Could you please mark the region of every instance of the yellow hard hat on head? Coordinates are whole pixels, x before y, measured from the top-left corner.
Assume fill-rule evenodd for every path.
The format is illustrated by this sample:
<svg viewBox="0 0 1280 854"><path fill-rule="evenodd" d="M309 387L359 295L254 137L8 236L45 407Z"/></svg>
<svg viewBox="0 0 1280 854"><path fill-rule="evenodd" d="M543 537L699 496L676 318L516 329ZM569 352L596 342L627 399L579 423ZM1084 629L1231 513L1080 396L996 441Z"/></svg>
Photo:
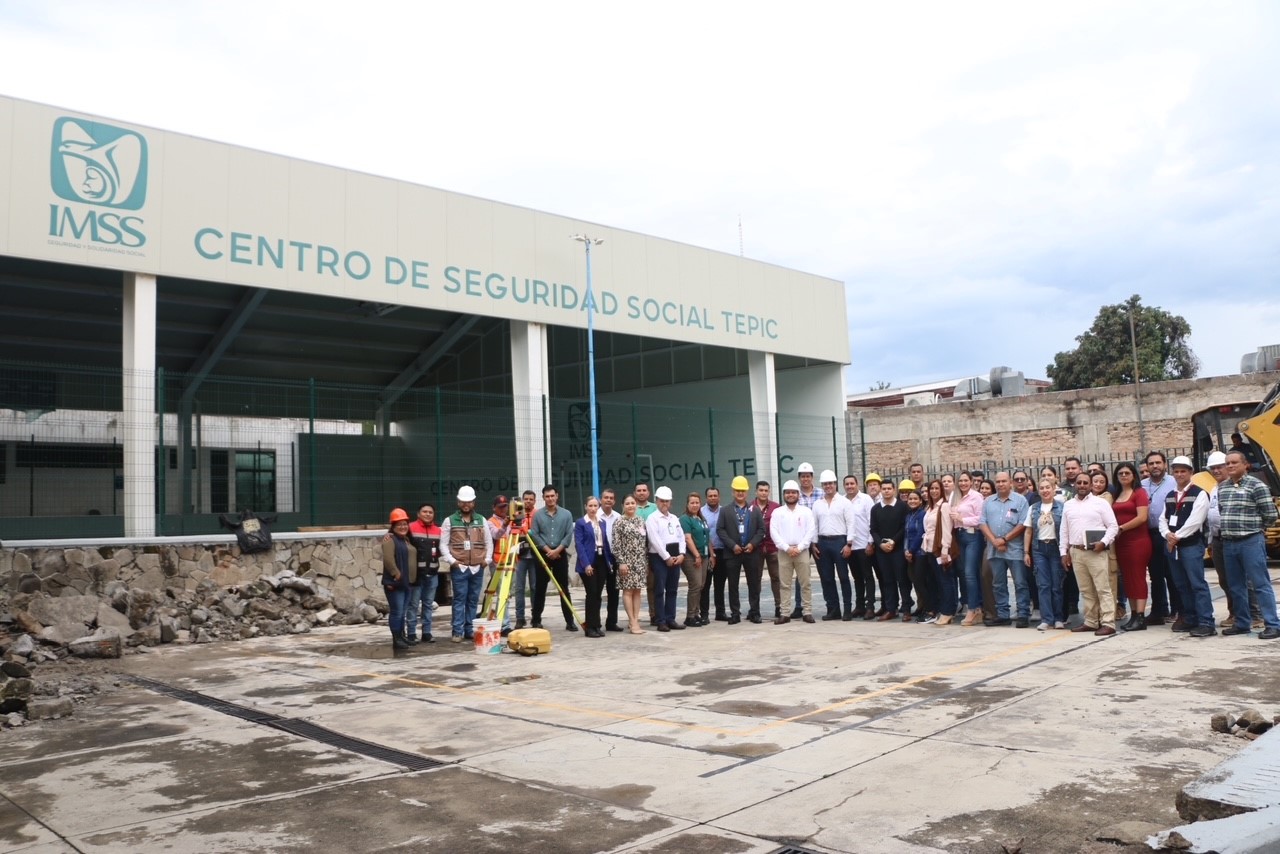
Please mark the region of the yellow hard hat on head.
<svg viewBox="0 0 1280 854"><path fill-rule="evenodd" d="M736 491L739 490L746 490L750 489L749 482L746 477L740 475L733 478L731 485L731 489Z"/></svg>
<svg viewBox="0 0 1280 854"><path fill-rule="evenodd" d="M916 485L910 478L901 480L898 486L899 491L913 491L917 489Z"/></svg>
<svg viewBox="0 0 1280 854"><path fill-rule="evenodd" d="M866 483L875 482L882 483L882 478L876 472L871 472L866 476L865 481Z"/></svg>

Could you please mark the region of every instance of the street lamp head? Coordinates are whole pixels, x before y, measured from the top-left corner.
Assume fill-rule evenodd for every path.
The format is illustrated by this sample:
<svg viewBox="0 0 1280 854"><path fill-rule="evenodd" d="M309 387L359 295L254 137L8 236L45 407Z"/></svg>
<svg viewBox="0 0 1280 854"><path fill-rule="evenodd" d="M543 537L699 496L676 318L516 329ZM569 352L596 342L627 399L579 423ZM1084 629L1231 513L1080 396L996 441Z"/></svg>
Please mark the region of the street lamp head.
<svg viewBox="0 0 1280 854"><path fill-rule="evenodd" d="M570 237L576 241L594 245L600 245L605 241L601 238L591 238L584 234L575 234Z"/></svg>

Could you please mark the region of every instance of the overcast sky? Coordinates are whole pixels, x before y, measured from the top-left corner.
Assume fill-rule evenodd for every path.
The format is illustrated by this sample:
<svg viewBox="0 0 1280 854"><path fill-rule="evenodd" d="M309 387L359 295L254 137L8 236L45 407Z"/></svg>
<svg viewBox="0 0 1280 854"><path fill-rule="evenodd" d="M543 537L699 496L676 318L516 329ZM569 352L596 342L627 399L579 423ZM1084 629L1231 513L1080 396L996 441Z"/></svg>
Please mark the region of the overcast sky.
<svg viewBox="0 0 1280 854"><path fill-rule="evenodd" d="M1280 339L1280 4L1271 2L875 3L526 3L16 2L0 0L0 91L14 96L485 197L737 253L740 221L745 255L845 281L852 359L845 387L858 393L880 379L899 385L977 374L1003 364L1043 379L1046 365L1089 326L1099 307L1135 294L1189 320L1204 375L1236 373L1242 354Z"/></svg>

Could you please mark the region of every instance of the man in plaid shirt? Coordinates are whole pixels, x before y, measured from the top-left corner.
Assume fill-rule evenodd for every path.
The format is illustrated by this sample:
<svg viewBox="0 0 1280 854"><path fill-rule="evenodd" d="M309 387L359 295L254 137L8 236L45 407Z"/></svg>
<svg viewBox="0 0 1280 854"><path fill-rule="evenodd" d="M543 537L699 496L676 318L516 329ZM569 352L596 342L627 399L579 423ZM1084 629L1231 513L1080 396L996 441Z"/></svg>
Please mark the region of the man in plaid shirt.
<svg viewBox="0 0 1280 854"><path fill-rule="evenodd" d="M1277 520L1277 511L1268 487L1258 479L1248 474L1249 463L1242 452L1233 450L1226 455L1227 478L1217 486L1217 501L1221 523L1220 533L1223 543L1225 570L1235 618L1235 624L1223 630L1222 635L1248 634L1250 630L1248 587L1253 586L1265 625L1259 639L1280 639L1280 620L1277 616L1276 602L1267 567L1263 531Z"/></svg>

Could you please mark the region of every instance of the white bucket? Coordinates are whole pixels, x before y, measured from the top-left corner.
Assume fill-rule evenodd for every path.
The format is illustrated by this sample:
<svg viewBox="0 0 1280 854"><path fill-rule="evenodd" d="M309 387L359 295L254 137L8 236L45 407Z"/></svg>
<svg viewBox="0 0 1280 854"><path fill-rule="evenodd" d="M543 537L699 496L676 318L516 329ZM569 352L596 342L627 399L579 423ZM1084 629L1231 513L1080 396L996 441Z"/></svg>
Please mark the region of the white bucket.
<svg viewBox="0 0 1280 854"><path fill-rule="evenodd" d="M476 620L473 624L473 631L475 643L475 652L485 654L499 654L503 647L503 639L501 635L501 620Z"/></svg>

